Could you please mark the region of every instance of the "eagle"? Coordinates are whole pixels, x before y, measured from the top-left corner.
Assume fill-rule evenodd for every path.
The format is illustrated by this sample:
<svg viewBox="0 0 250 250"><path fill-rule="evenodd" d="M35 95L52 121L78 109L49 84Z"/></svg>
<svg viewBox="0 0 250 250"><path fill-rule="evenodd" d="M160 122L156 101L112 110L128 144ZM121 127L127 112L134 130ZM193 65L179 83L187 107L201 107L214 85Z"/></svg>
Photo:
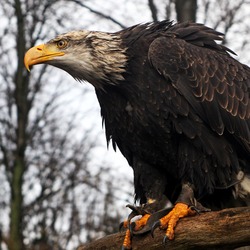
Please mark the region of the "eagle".
<svg viewBox="0 0 250 250"><path fill-rule="evenodd" d="M94 86L105 128L107 142L111 142L114 148L118 147L132 169L134 173L135 205L128 205L132 212L122 225L127 230L122 249L132 249L132 235L144 233L157 227L165 229L165 239L174 239L174 228L180 218L207 211L239 206L248 206L250 201L250 68L234 59L232 51L221 43L223 34L202 24L190 22L176 23L172 21L162 21L139 24L114 33L83 30L73 31L60 35L44 44L33 47L26 52L24 60L25 67L29 70L32 65L44 63L55 66L67 72L77 80L89 82ZM141 218L131 222L131 217L141 214ZM170 209L165 207L170 201L173 205Z"/></svg>

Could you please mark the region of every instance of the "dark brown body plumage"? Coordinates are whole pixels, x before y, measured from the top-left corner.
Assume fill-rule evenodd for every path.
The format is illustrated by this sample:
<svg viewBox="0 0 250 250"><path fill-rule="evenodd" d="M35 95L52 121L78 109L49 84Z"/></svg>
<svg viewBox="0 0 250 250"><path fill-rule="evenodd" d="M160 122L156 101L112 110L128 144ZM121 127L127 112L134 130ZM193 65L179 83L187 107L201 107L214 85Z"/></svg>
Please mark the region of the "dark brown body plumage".
<svg viewBox="0 0 250 250"><path fill-rule="evenodd" d="M214 41L221 40L221 34L206 27L198 24L174 24L162 22L156 24L135 26L116 34L121 36L128 58L126 71L123 75L125 80L116 85L105 85L104 90L97 89L96 93L101 107L101 112L104 119L108 142L111 138L114 145L117 145L134 170L136 199L146 204L148 198L159 200L166 196L173 202L177 200L182 183L189 183L193 185L196 198L208 206L218 208L236 205L246 205L244 199L240 199L237 193L234 198L232 192L241 180L239 176L243 172L246 176L250 174L250 103L249 99L250 77L250 69L229 56L230 50Z"/></svg>
<svg viewBox="0 0 250 250"><path fill-rule="evenodd" d="M219 208L231 206L245 205L249 204L250 188L250 69L233 58L229 49L217 43L216 40L222 40L222 34L200 24L190 23L173 24L172 22L164 21L134 26L116 33L99 32L83 30L70 32L60 35L43 45L33 47L26 53L24 61L27 68L38 63L48 63L66 71L79 81L86 80L95 87L105 125L107 141L112 141L114 147L118 146L120 150L134 170L135 199L147 204L143 207L147 212L152 213L166 205L167 201L183 203L205 210L201 204L210 208Z"/></svg>

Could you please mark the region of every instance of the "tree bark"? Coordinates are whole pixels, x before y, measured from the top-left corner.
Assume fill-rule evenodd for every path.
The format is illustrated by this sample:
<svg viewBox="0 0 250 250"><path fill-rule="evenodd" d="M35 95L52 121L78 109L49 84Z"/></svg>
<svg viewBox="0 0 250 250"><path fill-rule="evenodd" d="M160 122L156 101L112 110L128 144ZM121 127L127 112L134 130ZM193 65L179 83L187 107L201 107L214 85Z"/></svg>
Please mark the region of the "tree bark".
<svg viewBox="0 0 250 250"><path fill-rule="evenodd" d="M133 250L145 249L156 250L161 250L169 249L173 250L194 249L224 249L229 250L244 246L250 246L250 207L232 208L214 212L210 212L195 216L181 219L176 226L175 235L175 239L167 242L167 246L163 245L164 230L156 229L153 239L150 234L142 236L134 236L132 242ZM110 235L87 244L78 247L77 250L104 250L108 249L110 250L121 249L121 247L125 233L118 233L116 234Z"/></svg>
<svg viewBox="0 0 250 250"><path fill-rule="evenodd" d="M25 50L25 36L24 27L25 21L21 6L22 4L19 0L15 0L14 3L15 14L17 22L16 50L17 54L17 68L15 74L15 89L14 94L16 105L17 124L15 142L16 146L13 166L11 166L11 173L12 173L10 186L11 190L10 211L10 232L8 250L24 250L23 241L23 231L22 224L23 216L22 212L23 196L22 190L23 178L25 167L26 133L26 128L28 116L28 81L26 77L27 73L24 74L24 68L23 61Z"/></svg>
<svg viewBox="0 0 250 250"><path fill-rule="evenodd" d="M196 20L196 14L197 4L197 0L175 0L175 7L177 16L177 20L181 22L187 21L191 21L195 22Z"/></svg>
<svg viewBox="0 0 250 250"><path fill-rule="evenodd" d="M156 6L153 0L148 0L148 5L151 12L152 18L154 22L158 21L158 14L157 16L158 12Z"/></svg>

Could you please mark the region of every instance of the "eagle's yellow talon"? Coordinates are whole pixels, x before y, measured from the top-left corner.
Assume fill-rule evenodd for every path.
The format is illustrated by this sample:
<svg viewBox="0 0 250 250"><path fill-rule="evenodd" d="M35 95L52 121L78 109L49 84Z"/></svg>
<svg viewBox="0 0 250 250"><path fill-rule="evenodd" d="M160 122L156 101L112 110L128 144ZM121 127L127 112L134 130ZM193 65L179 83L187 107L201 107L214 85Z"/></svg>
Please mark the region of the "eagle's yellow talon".
<svg viewBox="0 0 250 250"><path fill-rule="evenodd" d="M127 229L126 232L123 243L122 248L122 250L128 250L132 248L131 239L131 233L129 229Z"/></svg>
<svg viewBox="0 0 250 250"><path fill-rule="evenodd" d="M166 229L166 235L170 241L171 240L174 239L174 229L176 225L180 218L186 217L189 216L196 214L197 213L193 210L187 205L183 203L177 203L174 207L167 215L160 219L160 228L165 229Z"/></svg>
<svg viewBox="0 0 250 250"><path fill-rule="evenodd" d="M146 224L150 216L149 214L146 214L143 216L138 220L134 222L135 224L134 228L133 226L133 231L138 231L142 229Z"/></svg>

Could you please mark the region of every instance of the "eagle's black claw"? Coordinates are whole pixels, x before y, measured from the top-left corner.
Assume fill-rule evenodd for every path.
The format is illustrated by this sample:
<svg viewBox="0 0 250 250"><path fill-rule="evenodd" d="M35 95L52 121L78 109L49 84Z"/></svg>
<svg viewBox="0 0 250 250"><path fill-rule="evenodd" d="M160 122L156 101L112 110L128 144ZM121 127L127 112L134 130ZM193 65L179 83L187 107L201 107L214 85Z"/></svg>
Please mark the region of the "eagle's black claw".
<svg viewBox="0 0 250 250"><path fill-rule="evenodd" d="M121 232L124 227L124 222L121 222L119 225L119 232Z"/></svg>
<svg viewBox="0 0 250 250"><path fill-rule="evenodd" d="M143 204L142 206L136 206L129 204L128 204L125 206L132 210L132 212L131 212L134 216L139 215L144 215L148 213L144 208Z"/></svg>
<svg viewBox="0 0 250 250"><path fill-rule="evenodd" d="M201 210L194 206L190 206L190 209L193 210L199 215L201 214Z"/></svg>
<svg viewBox="0 0 250 250"><path fill-rule="evenodd" d="M129 204L128 204L125 206L129 208L133 211L137 211L137 207L133 205Z"/></svg>
<svg viewBox="0 0 250 250"><path fill-rule="evenodd" d="M163 239L163 243L166 247L166 245L169 240L167 236L165 235Z"/></svg>
<svg viewBox="0 0 250 250"><path fill-rule="evenodd" d="M131 248L129 249L124 246L123 247L122 245L121 250L131 250Z"/></svg>
<svg viewBox="0 0 250 250"><path fill-rule="evenodd" d="M134 229L136 225L136 224L137 223L133 222L129 224L129 229L131 234L133 234Z"/></svg>
<svg viewBox="0 0 250 250"><path fill-rule="evenodd" d="M206 212L210 212L211 210L211 209L204 207L199 203L198 202L198 206L191 205L190 208L192 210L193 210L199 215L202 213Z"/></svg>
<svg viewBox="0 0 250 250"><path fill-rule="evenodd" d="M151 235L154 239L154 233L155 229L159 227L161 224L159 220L155 222L151 228Z"/></svg>

